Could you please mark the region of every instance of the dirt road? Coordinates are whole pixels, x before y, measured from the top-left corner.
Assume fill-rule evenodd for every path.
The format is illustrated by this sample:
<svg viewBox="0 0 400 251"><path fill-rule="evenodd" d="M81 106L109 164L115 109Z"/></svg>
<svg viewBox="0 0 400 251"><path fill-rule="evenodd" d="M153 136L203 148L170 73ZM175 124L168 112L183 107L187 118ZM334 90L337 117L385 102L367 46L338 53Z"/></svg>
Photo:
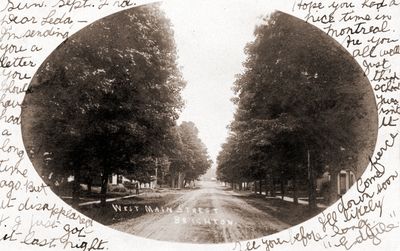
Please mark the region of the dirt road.
<svg viewBox="0 0 400 251"><path fill-rule="evenodd" d="M188 191L178 198L168 203L162 207L146 206L146 214L136 218L110 225L113 228L140 236L153 239L170 241L200 243L214 243L229 242L254 238L259 237L282 230L289 227L289 225L258 209L250 205L243 200L239 194L226 189L222 186L215 182L201 182L200 188Z"/></svg>

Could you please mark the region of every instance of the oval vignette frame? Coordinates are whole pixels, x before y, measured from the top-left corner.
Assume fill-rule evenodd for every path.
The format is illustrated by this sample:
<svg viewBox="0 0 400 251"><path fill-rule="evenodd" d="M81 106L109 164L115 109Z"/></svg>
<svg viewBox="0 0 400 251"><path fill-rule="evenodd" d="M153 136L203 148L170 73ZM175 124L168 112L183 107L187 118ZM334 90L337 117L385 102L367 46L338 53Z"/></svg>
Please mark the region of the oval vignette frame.
<svg viewBox="0 0 400 251"><path fill-rule="evenodd" d="M37 170L38 166L48 165L45 161L53 161L52 156L57 154L55 152L47 151L47 149L35 150L37 147L36 143L38 138L43 138L42 135L36 137L30 133L34 128L34 126L41 123L36 124L32 121L37 118L34 114L39 112L43 112L43 106L37 111L31 110L32 108L31 104L32 100L29 95L34 94L40 87L42 80L46 78L47 65L53 61L59 61L63 58L63 53L66 53L74 47L75 40L80 40L79 35L86 37L81 41L89 41L95 39L89 38L97 32L92 31L87 33L88 27L96 27L100 29L102 28L101 24L110 20L119 19L115 18L122 13L133 13L140 8L145 8L150 5L139 6L120 11L100 19L78 31L65 41L58 46L41 65L38 70L30 85L32 93L27 95L24 100L24 108L22 111L22 130L23 140L28 153L35 154L30 156L32 162L36 170L42 178L45 183L49 185L49 175L51 174L44 175L43 170ZM376 109L376 105L371 86L366 76L360 78L365 82L366 86L363 90L365 92L363 95L369 96L363 105L365 105L369 108L363 107L371 113L367 120L368 126L366 126L369 130L362 128L363 132L367 131L369 133L367 139L369 143L367 149L360 150L359 155L371 156L375 148L378 132L378 115ZM325 34L316 27L310 24L304 24L303 20L282 12L274 12L286 17L290 21L301 23L301 27L307 26L304 30L313 30L314 33L307 33L311 38L314 36L324 41L329 41L332 46L332 51L329 53L340 53L343 60L352 64L356 68L358 68L358 75L363 72L360 66L348 52L345 48L344 48L332 38ZM364 160L357 160L357 166L362 168L362 170L358 169L354 172L354 178L360 177L368 165L368 158L364 158ZM68 76L68 69L63 69L66 71L57 72L53 71L53 75L67 74L65 79L81 74L75 72L71 75ZM93 213L83 212L77 208L78 211L100 223L107 226L107 222L93 218ZM57 196L63 199L66 203L71 205L71 201L65 198L62 198L55 190L55 184L51 184L52 190ZM263 235L251 236L245 236L239 240L244 240L262 237L271 233L267 233ZM43 91L42 95L32 102L37 102L46 98L46 91ZM61 95L65 90L55 90L50 94ZM146 212L142 212L142 214L134 217L141 217L146 215ZM168 238L154 239L155 240L161 240L170 241ZM112 38L111 41L107 41L112 47L113 42ZM134 235L144 237L137 233L131 233ZM338 179L340 179L341 170L339 170ZM212 244L215 242L200 242L203 243ZM291 43L294 41L285 41L283 43ZM93 74L101 74L104 72L101 71ZM68 174L68 177L63 177L66 180L71 177ZM144 208L145 204L137 204ZM297 223L289 226L288 228L298 224ZM314 215L306 219L306 220L311 219ZM65 62L59 64L62 66ZM36 156L42 156L40 159ZM71 45L71 49L67 48ZM59 83L60 87L63 83ZM350 187L346 187L347 191ZM277 232L283 231L285 228ZM291 52L297 55L296 52ZM171 225L174 224L171 220ZM347 170L345 170L347 176ZM124 230L118 229L116 229L122 231ZM220 241L215 243L221 243ZM52 77L50 73L50 78ZM115 229L117 228L109 227Z"/></svg>

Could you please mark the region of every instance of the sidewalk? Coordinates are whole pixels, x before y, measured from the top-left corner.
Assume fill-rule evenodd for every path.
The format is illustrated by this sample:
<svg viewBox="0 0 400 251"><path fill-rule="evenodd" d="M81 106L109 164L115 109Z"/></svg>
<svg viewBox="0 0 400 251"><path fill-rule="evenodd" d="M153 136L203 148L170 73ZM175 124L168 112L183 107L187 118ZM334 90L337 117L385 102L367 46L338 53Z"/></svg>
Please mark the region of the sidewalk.
<svg viewBox="0 0 400 251"><path fill-rule="evenodd" d="M130 198L139 196L135 194L133 195L129 195L121 197L118 197L106 199L106 202L110 202L118 200ZM84 206L96 204L100 204L101 202L101 200L98 200L94 201L86 202L78 204L80 206Z"/></svg>
<svg viewBox="0 0 400 251"><path fill-rule="evenodd" d="M301 199L303 198L298 198L298 203L304 205L308 205L308 201ZM294 202L294 199L290 197L284 196L283 200L290 202ZM327 208L328 206L324 204L320 203L317 203L317 207L320 208ZM282 199L282 197L280 196L275 196L278 198Z"/></svg>
<svg viewBox="0 0 400 251"><path fill-rule="evenodd" d="M304 205L308 205L308 201L303 198L298 198L298 204ZM294 199L292 197L284 196L283 199L284 201L293 202L294 202ZM324 204L320 203L317 203L317 207L320 208L327 208L328 206ZM265 198L277 198L282 199L282 196L278 195L274 197L265 196L267 197ZM262 195L266 195L266 192L262 192ZM259 194L258 192L257 194Z"/></svg>
<svg viewBox="0 0 400 251"><path fill-rule="evenodd" d="M110 202L123 199L131 198L139 196L136 194L132 194L134 195L128 195L120 197L117 197L106 199L106 202ZM85 202L78 204L78 206L84 206L96 204L100 204L101 202L101 200L97 200L93 201ZM60 198L67 199L72 199L72 197L64 196L63 196Z"/></svg>

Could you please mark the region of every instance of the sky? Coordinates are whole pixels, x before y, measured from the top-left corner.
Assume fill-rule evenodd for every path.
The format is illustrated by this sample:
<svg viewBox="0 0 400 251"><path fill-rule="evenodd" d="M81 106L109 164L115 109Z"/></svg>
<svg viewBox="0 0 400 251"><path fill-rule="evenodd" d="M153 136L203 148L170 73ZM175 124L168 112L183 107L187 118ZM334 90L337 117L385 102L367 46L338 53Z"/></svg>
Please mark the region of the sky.
<svg viewBox="0 0 400 251"><path fill-rule="evenodd" d="M234 96L232 88L235 79L235 75L243 71L242 63L246 58L244 51L245 45L255 39L253 34L256 24L262 23L262 18L274 10L264 1L252 1L250 5L248 0L221 0L217 1L203 0L196 0L186 1L173 0L163 2L162 7L173 26L178 55L178 62L187 85L182 94L185 101L185 106L179 121L193 121L199 130L199 137L207 147L209 154L215 165L217 156L228 134L227 126L233 118L235 108L230 99Z"/></svg>

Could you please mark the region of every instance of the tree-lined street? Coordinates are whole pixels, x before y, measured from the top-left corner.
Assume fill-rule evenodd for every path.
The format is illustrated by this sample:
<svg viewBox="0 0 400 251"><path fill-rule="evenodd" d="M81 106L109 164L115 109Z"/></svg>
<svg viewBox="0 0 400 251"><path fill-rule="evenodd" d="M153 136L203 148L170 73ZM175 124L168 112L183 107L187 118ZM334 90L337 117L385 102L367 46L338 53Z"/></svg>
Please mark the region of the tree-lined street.
<svg viewBox="0 0 400 251"><path fill-rule="evenodd" d="M246 56L240 70L238 61L232 61L225 44L215 40L204 25L199 29L210 37L200 46L204 51L192 51L191 43L177 45L182 38L186 24L175 26L158 3L125 10L92 23L63 42L43 63L34 77L24 100L22 114L22 133L25 146L35 168L45 183L66 202L87 216L113 228L144 237L168 241L207 243L218 243L255 238L278 232L314 216L322 207L334 202L347 191L364 170L374 146L376 133L376 110L371 88L362 70L347 51L320 30L290 15L275 11L253 26L254 39L233 48ZM198 91L187 92L195 105L205 107L212 103L215 107L206 111L214 116L214 120L203 120L202 109L194 109L190 119L185 119L185 87L189 84L196 87L205 85L210 95L197 97ZM222 98L234 105L233 110L220 107L216 85L228 85L233 91ZM196 61L197 52L203 59L217 55L216 67ZM224 142L214 135L214 129L222 126L226 128L226 138ZM224 72L225 65L236 71L228 81L218 76ZM179 59L183 50L189 57L188 69ZM230 122L219 120L219 115L233 115ZM229 29L223 25L213 31L223 34Z"/></svg>
<svg viewBox="0 0 400 251"><path fill-rule="evenodd" d="M217 158L217 178L241 189L244 182L257 182L259 187L267 194L274 197L279 188L281 195L289 192L296 202L300 194L307 194L310 207L315 209L317 193L325 198L326 203L334 203L344 188L338 189L338 183L345 183L344 179L353 180L348 177L338 181L339 172L352 172L357 178L361 175L368 163L368 158L372 153L377 133L376 116L371 87L364 73L348 52L328 36L316 28L289 15L278 11L274 13L255 29L255 39L246 46L245 51L248 59L243 63L244 69L243 73L237 75L233 88L235 95L233 99L236 109L233 120L229 126L230 132ZM325 174L325 186L320 186L317 192L317 180ZM354 184L354 180L345 182Z"/></svg>
<svg viewBox="0 0 400 251"><path fill-rule="evenodd" d="M184 104L181 93L186 84L177 65L177 52L170 21L156 3L117 13L91 24L61 44L42 65L31 84L30 89L24 101L23 118L23 137L31 159L39 174L52 189L64 197L72 197L72 204L78 205L80 200L95 196L98 186L102 204L105 204L113 176L125 177L119 183L125 186L117 188L123 192L128 188L137 188L142 184L157 181L159 185L167 185L173 188L181 188L197 179L209 169L212 162L208 155L206 147L199 137L197 126L193 122L177 121Z"/></svg>

